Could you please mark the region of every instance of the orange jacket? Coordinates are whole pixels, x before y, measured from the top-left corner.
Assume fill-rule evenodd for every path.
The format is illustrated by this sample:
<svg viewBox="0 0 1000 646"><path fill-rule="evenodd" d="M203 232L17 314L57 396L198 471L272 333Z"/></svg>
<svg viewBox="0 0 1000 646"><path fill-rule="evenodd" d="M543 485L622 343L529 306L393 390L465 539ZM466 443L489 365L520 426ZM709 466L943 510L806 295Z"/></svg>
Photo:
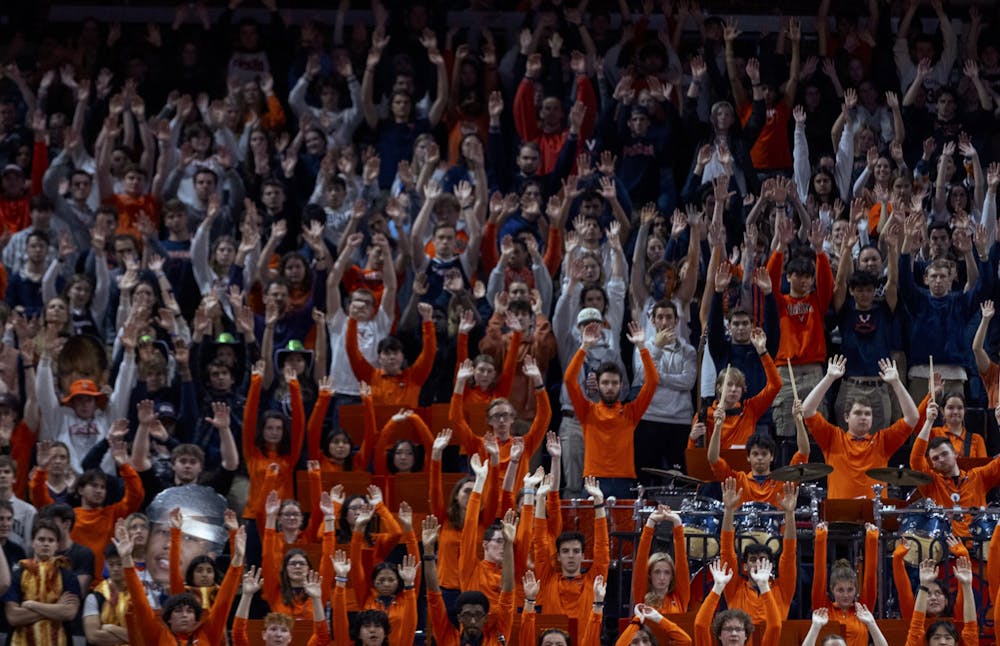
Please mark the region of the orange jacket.
<svg viewBox="0 0 1000 646"><path fill-rule="evenodd" d="M913 429L902 418L889 427L861 438L854 438L847 432L827 421L822 414L818 413L804 421L822 451L826 462L834 469L828 479L829 488L828 497L834 499L873 498L872 485L878 482L864 474L869 469L886 466L891 457L906 441Z"/></svg>
<svg viewBox="0 0 1000 646"><path fill-rule="evenodd" d="M910 456L911 468L928 474L933 478L932 483L919 487L920 492L940 506L947 508L956 505L952 496L957 494L959 498L957 505L966 508L986 506L986 492L1000 484L1000 458L996 458L986 465L966 471L960 470L957 483L954 478L943 476L932 469L926 457L928 442L918 437L914 442ZM967 515L952 518L952 532L957 536L968 536L971 518Z"/></svg>
<svg viewBox="0 0 1000 646"><path fill-rule="evenodd" d="M94 555L94 581L103 580L104 551L114 533L115 521L139 510L144 497L144 491L140 477L129 464L123 464L118 468L125 485L125 493L123 498L117 502L103 507L92 509L77 506L74 510L76 520L70 534L73 541L92 550ZM30 485L33 499L39 508L53 503L47 488L47 470L37 467L32 475Z"/></svg>
<svg viewBox="0 0 1000 646"><path fill-rule="evenodd" d="M749 614L755 624L767 622L769 609L764 597L753 587L752 582L740 575L740 564L735 551L735 538L733 530L723 530L721 534L720 547L720 557L723 563L736 573L724 590L727 604L730 608L740 608ZM787 617L797 581L796 562L797 540L785 538L782 543L782 549L778 566L777 578L772 582L771 593L779 611L781 622Z"/></svg>
<svg viewBox="0 0 1000 646"><path fill-rule="evenodd" d="M268 494L264 486L270 464L275 463L279 465L281 476L278 481L278 492L281 499L294 498L294 479L292 475L301 455L304 438L305 417L300 386L297 380L289 382L292 412L291 421L291 447L289 453L281 454L271 450L263 451L256 445L257 421L262 383L261 375L252 375L243 416L243 454L250 482L248 499L243 516L248 519L263 519L264 503Z"/></svg>
<svg viewBox="0 0 1000 646"><path fill-rule="evenodd" d="M371 387L373 400L380 405L395 405L416 409L421 388L431 373L437 349L434 323L430 321L422 323L422 350L414 364L397 375L387 375L383 370L374 368L363 355L359 348L357 338L357 321L348 316L346 336L346 348L350 364L357 380L367 382Z"/></svg>
<svg viewBox="0 0 1000 646"><path fill-rule="evenodd" d="M689 565L686 553L686 543L683 526L675 525L672 529L674 549L674 567L673 588L655 608L662 614L678 614L687 612L690 599L690 578ZM648 560L651 549L654 529L644 525L633 566L632 583L632 596L635 603L643 603L649 588Z"/></svg>
<svg viewBox="0 0 1000 646"><path fill-rule="evenodd" d="M593 476L636 479L633 436L635 427L651 402L659 381L659 377L648 349L642 346L640 353L644 368L645 382L636 398L627 404L616 401L612 406L601 402L595 403L586 399L579 385L578 377L587 353L582 349L577 351L566 370L564 382L576 416L583 430L584 442L584 473Z"/></svg>

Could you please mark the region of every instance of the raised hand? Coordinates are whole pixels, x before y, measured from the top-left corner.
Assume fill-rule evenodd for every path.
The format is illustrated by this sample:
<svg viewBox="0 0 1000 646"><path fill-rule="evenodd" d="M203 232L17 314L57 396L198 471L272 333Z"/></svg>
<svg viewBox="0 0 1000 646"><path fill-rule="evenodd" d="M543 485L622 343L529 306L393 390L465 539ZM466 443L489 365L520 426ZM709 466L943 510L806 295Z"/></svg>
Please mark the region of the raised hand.
<svg viewBox="0 0 1000 646"><path fill-rule="evenodd" d="M733 572L731 568L720 560L716 559L710 563L709 567L715 586L724 587L733 579Z"/></svg>
<svg viewBox="0 0 1000 646"><path fill-rule="evenodd" d="M303 592L311 599L320 599L323 593L322 578L317 571L309 570L306 576L305 582L303 584Z"/></svg>
<svg viewBox="0 0 1000 646"><path fill-rule="evenodd" d="M863 604L859 602L855 603L856 616L860 621L866 625L870 625L875 623L875 618L869 609Z"/></svg>
<svg viewBox="0 0 1000 646"><path fill-rule="evenodd" d="M532 570L527 570L522 578L522 584L525 598L529 600L534 600L536 599L540 589L540 584Z"/></svg>
<svg viewBox="0 0 1000 646"><path fill-rule="evenodd" d="M332 558L333 565L336 578L345 579L349 577L351 567L351 563L345 551L343 550L337 550ZM433 518L433 516L429 514L428 518Z"/></svg>
<svg viewBox="0 0 1000 646"><path fill-rule="evenodd" d="M754 327L751 333L751 343L759 354L764 354L767 350L767 336L763 329L759 327Z"/></svg>
<svg viewBox="0 0 1000 646"><path fill-rule="evenodd" d="M262 587L263 583L261 576L261 571L255 566L250 566L243 575L242 590L242 594L246 596L252 596L258 592Z"/></svg>
<svg viewBox="0 0 1000 646"><path fill-rule="evenodd" d="M812 616L812 623L817 626L821 627L827 624L829 620L829 612L827 608L820 608L813 611Z"/></svg>
<svg viewBox="0 0 1000 646"><path fill-rule="evenodd" d="M919 564L919 581L921 585L925 585L935 583L938 578L938 563L932 559L926 559Z"/></svg>
<svg viewBox="0 0 1000 646"><path fill-rule="evenodd" d="M756 561L757 565L750 570L750 579L761 586L769 583L773 569L773 563L769 558Z"/></svg>
<svg viewBox="0 0 1000 646"><path fill-rule="evenodd" d="M489 469L488 462L482 461L478 453L475 453L470 460L470 467L475 475L477 480L485 480Z"/></svg>
<svg viewBox="0 0 1000 646"><path fill-rule="evenodd" d="M842 378L846 371L846 358L842 355L835 355L828 360L827 375L835 379Z"/></svg>
<svg viewBox="0 0 1000 646"><path fill-rule="evenodd" d="M407 553L403 558L399 568L399 575L403 582L404 587L410 588L414 586L419 567L419 562L416 556Z"/></svg>
<svg viewBox="0 0 1000 646"><path fill-rule="evenodd" d="M637 321L631 321L629 324L629 331L627 337L630 342L638 348L642 346L645 341L645 330Z"/></svg>
<svg viewBox="0 0 1000 646"><path fill-rule="evenodd" d="M593 499L594 505L601 505L604 501L604 495L600 488L598 479L593 476L587 476L584 480L584 489Z"/></svg>
<svg viewBox="0 0 1000 646"><path fill-rule="evenodd" d="M383 502L384 498L381 489L377 486L373 484L368 486L366 491L368 501L373 507Z"/></svg>
<svg viewBox="0 0 1000 646"><path fill-rule="evenodd" d="M887 357L879 360L878 364L880 371L880 377L886 384L891 384L900 380L899 373L897 367L896 362Z"/></svg>
<svg viewBox="0 0 1000 646"><path fill-rule="evenodd" d="M438 520L433 514L429 514L423 518L421 526L421 540L424 548L424 552L430 554L434 554L434 549L440 530L440 525Z"/></svg>
<svg viewBox="0 0 1000 646"><path fill-rule="evenodd" d="M722 484L722 497L724 505L729 508L735 509L739 504L742 497L743 489L738 489L736 479L732 477L728 477Z"/></svg>

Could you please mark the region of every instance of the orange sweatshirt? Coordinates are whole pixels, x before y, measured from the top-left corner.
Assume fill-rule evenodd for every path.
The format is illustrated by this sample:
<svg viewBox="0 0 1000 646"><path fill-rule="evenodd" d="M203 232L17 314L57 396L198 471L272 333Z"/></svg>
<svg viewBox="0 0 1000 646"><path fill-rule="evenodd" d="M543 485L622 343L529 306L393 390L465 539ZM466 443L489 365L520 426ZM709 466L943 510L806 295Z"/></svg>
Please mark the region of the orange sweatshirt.
<svg viewBox="0 0 1000 646"><path fill-rule="evenodd" d="M690 578L689 565L686 553L686 544L683 525L675 525L672 529L674 548L674 566L673 589L665 595L662 601L654 607L662 614L678 614L687 612L690 596ZM648 560L651 549L654 529L644 525L642 531L633 567L632 584L632 596L635 603L643 603L649 588Z"/></svg>
<svg viewBox="0 0 1000 646"><path fill-rule="evenodd" d="M761 621L754 620L754 623L765 623L765 631L760 642L760 646L777 646L781 633L781 626L784 618L779 607L774 588L759 597L759 602L754 605L762 606L764 616ZM711 630L712 622L721 597L712 589L705 598L696 615L694 626L694 641L697 646L713 646L718 643ZM747 607L729 602L727 597L727 602L730 608L737 608L746 611ZM753 642L752 638L748 640L749 644Z"/></svg>
<svg viewBox="0 0 1000 646"><path fill-rule="evenodd" d="M827 592L828 570L828 548L827 543L828 533L827 529L817 529L815 534L814 561L814 576L812 588L812 609L828 608L832 620L842 622L846 628L845 640L849 646L867 646L869 642L869 634L867 626L858 619L853 605L847 610L840 609L831 602ZM857 601L872 609L877 598L877 553L878 531L866 531L863 575Z"/></svg>
<svg viewBox="0 0 1000 646"><path fill-rule="evenodd" d="M648 349L642 346L640 354L644 369L645 381L636 399L626 404L617 401L610 405L601 402L595 403L586 399L579 385L578 377L587 353L582 349L577 351L566 370L564 382L576 416L583 430L584 442L584 473L592 476L635 479L634 434L635 427L651 402L659 381L659 377Z"/></svg>
<svg viewBox="0 0 1000 646"><path fill-rule="evenodd" d="M94 581L103 580L104 551L114 533L115 521L139 510L144 497L144 489L139 476L130 465L124 464L119 467L119 472L124 481L125 487L124 497L117 502L100 508L89 509L82 507L75 507L75 522L70 534L73 541L91 549L94 555ZM53 503L47 488L47 471L38 467L32 475L30 485L33 499L39 508Z"/></svg>
<svg viewBox="0 0 1000 646"><path fill-rule="evenodd" d="M928 474L933 478L932 483L919 487L920 492L938 505L946 508L955 506L953 495L959 495L958 505L965 508L986 507L986 492L1000 484L1000 457L996 458L986 465L966 471L960 471L957 477L945 477L932 469L926 457L928 442L918 437L914 442L910 456L911 468ZM964 537L969 536L969 524L972 518L966 514L952 518L952 534Z"/></svg>
<svg viewBox="0 0 1000 646"><path fill-rule="evenodd" d="M783 366L789 358L792 364L798 365L825 362L827 357L824 320L833 295L833 276L827 255L822 252L816 254L815 289L803 298L795 298L776 289L773 294L777 304L780 327L780 342L776 361ZM773 285L781 285L784 259L782 252L773 252L768 260L767 269Z"/></svg>
<svg viewBox="0 0 1000 646"><path fill-rule="evenodd" d="M747 502L761 502L770 504L780 509L780 501L783 496L783 482L773 480L768 477L759 478L750 472L740 472L733 470L724 458L720 458L717 462L710 464L715 481L722 482L731 476L737 480L737 488L742 490L741 504ZM791 461L792 465L808 463L808 457L796 451Z"/></svg>
<svg viewBox="0 0 1000 646"><path fill-rule="evenodd" d="M325 618L323 621L314 621L314 626L312 634L306 646L328 646L330 643L330 632ZM247 630L248 623L246 618L235 616L232 631L232 640L233 646L249 646L250 642Z"/></svg>
<svg viewBox="0 0 1000 646"><path fill-rule="evenodd" d="M514 604L514 597L513 592L502 592L497 605L491 604L490 612L483 627L483 636L480 646L504 646L506 642L506 637L510 635L513 622ZM461 636L459 630L449 621L448 612L440 592L427 590L428 621L433 636L438 646L461 646ZM500 635L505 639L501 643Z"/></svg>
<svg viewBox="0 0 1000 646"><path fill-rule="evenodd" d="M230 567L225 575L215 602L210 610L202 614L202 620L192 634L173 633L154 610L150 607L144 586L139 579L134 567L125 567L124 572L126 585L132 600L132 610L130 614L134 614L138 625L143 627L143 639L145 646L176 646L180 644L221 644L231 606L242 577L242 567Z"/></svg>
<svg viewBox="0 0 1000 646"><path fill-rule="evenodd" d="M720 557L723 563L736 573L724 590L727 604L730 608L740 608L749 614L755 624L768 621L768 604L749 580L740 575L741 570L735 549L735 538L733 530L723 530L721 534L720 549ZM778 607L781 622L787 617L797 580L796 563L797 540L784 538L778 566L777 578L772 582L771 592Z"/></svg>
<svg viewBox="0 0 1000 646"><path fill-rule="evenodd" d="M922 611L914 611L912 620L910 624L906 642L906 646L926 646L927 642L925 635L926 614ZM978 621L965 622L961 629L960 638L955 646L977 646L979 643ZM1000 611L994 611L999 614Z"/></svg>
<svg viewBox="0 0 1000 646"><path fill-rule="evenodd" d="M422 350L414 364L397 375L387 375L383 370L374 368L362 354L359 348L357 338L357 321L348 317L346 336L346 348L351 367L358 381L367 382L371 387L373 399L377 405L393 405L414 408L419 407L418 399L421 388L431 373L437 348L433 321L422 323Z"/></svg>
<svg viewBox="0 0 1000 646"><path fill-rule="evenodd" d="M765 387L756 395L746 400L732 413L728 410L722 428L721 449L728 449L735 445L745 445L756 429L757 421L771 406L782 385L782 381L773 361L767 352L760 357L767 379ZM718 402L708 407L706 419L712 421ZM710 421L707 425L708 431L704 439L707 444L714 429ZM695 440L689 438L688 448L696 448ZM696 415L692 423L699 421Z"/></svg>
<svg viewBox="0 0 1000 646"><path fill-rule="evenodd" d="M502 365L494 386L488 389L482 389L475 385L474 380L469 380L466 385L466 404L487 404L496 398L506 398L510 396L512 383L518 363L517 352L509 352ZM463 362L469 358L468 349L468 334L460 332L457 341L456 374ZM512 334L511 347L517 348L521 345L522 333L518 331Z"/></svg>
<svg viewBox="0 0 1000 646"><path fill-rule="evenodd" d="M523 436L524 442L523 460L519 464L515 482L520 483L530 467L530 458L539 448L551 421L551 408L547 392L544 388L535 388L536 413L528 433ZM466 454L471 455L477 452L483 460L488 457L482 438L476 435L466 421L464 411L467 393L453 393L449 409L449 420L452 424L454 432L452 441L462 447ZM512 437L500 443L500 461L498 477L502 481L510 461L510 450L512 443Z"/></svg>
<svg viewBox="0 0 1000 646"><path fill-rule="evenodd" d="M899 607L902 618L908 621L912 620L915 600L905 561L905 555L909 552L905 541L897 541L892 557L893 578L896 588ZM963 611L963 591L959 585L954 606L955 622L962 623ZM957 557L969 557L969 551L960 543L957 545L949 548L951 554ZM989 558L1000 558L1000 540L991 540L989 550ZM1000 563L988 562L987 567L987 580L991 582L998 580L990 577L996 568L1000 568ZM995 532L994 536L1000 535L1000 532Z"/></svg>
<svg viewBox="0 0 1000 646"><path fill-rule="evenodd" d="M869 469L886 466L891 457L906 441L913 429L902 418L887 428L860 438L855 438L841 428L830 423L819 413L805 420L807 427L821 449L826 462L834 469L828 479L829 488L828 497L833 499L872 498L874 494L871 486L877 482L864 473Z"/></svg>
<svg viewBox="0 0 1000 646"><path fill-rule="evenodd" d="M672 646L689 646L693 643L692 638L677 625L663 616L660 621L640 624L633 616L632 620L616 641L616 646L629 646L635 636L643 626L647 627L653 634L659 644L666 644Z"/></svg>
<svg viewBox="0 0 1000 646"><path fill-rule="evenodd" d="M290 451L283 454L273 450L261 450L256 444L258 410L262 385L262 377L253 374L244 410L243 421L243 454L250 482L248 499L243 516L247 519L263 519L264 511L264 503L269 492L264 490L264 484L270 463L277 463L280 467L280 473L278 494L281 499L294 498L294 471L301 454L304 437L305 416L300 386L297 380L289 382L292 409L291 426Z"/></svg>
<svg viewBox="0 0 1000 646"><path fill-rule="evenodd" d="M450 493L443 490L441 461L431 460L429 485L430 491L430 511L439 521L441 529L438 541L438 573L441 587L452 590L461 590L461 583L459 561L462 539L462 529L454 527L448 515L449 498ZM480 518L480 530L485 528L483 524L484 519Z"/></svg>
<svg viewBox="0 0 1000 646"><path fill-rule="evenodd" d="M577 619L579 625L584 625L588 618L593 602L593 582L595 577L599 575L606 578L610 560L607 518L603 517L594 520L594 536L593 559L591 566L587 571L571 578L563 576L560 567L555 558L556 550L554 538L548 535L547 519L535 518L533 542L535 571L540 587L537 603L545 614L563 614Z"/></svg>
<svg viewBox="0 0 1000 646"><path fill-rule="evenodd" d="M392 475L388 463L392 458L388 454L389 450L400 434L409 429L413 429L417 437L416 444L423 446L425 454L429 454L435 438L420 416L413 414L404 422L399 422L391 418L377 435L374 451L374 460L373 465L375 475L387 476ZM365 419L366 427L366 439L369 435L370 431L368 424L374 423L375 417L374 403L371 397L363 397L363 403L366 409Z"/></svg>

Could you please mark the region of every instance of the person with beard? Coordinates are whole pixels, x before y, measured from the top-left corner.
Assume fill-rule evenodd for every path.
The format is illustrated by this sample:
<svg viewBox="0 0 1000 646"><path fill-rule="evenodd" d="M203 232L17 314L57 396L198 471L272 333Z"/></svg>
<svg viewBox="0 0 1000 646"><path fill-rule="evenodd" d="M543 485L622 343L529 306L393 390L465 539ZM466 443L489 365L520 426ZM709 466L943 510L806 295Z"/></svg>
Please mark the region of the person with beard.
<svg viewBox="0 0 1000 646"><path fill-rule="evenodd" d="M237 531L230 565L211 609L204 612L196 596L187 592L168 597L164 603L159 618L151 607L142 583L137 575L132 557L132 541L123 523L118 523L112 540L120 555L125 572L126 587L131 597L136 626L142 626L142 641L147 646L174 646L185 643L221 644L226 625L226 621L241 578L246 540L246 531L243 526Z"/></svg>
<svg viewBox="0 0 1000 646"><path fill-rule="evenodd" d="M498 606L491 611L491 605L486 595L478 590L465 590L457 598L454 608L458 622L458 629L450 622L439 584L435 548L440 527L436 517L429 514L422 522L422 532L424 575L427 585L428 619L434 639L441 646L501 646L506 643L506 636L511 634L514 609L514 544L516 529L515 516L512 510L508 510L503 519L501 535L496 537L503 545L501 573L501 591Z"/></svg>
<svg viewBox="0 0 1000 646"><path fill-rule="evenodd" d="M644 373L644 384L634 400L625 404L621 403L622 373L617 364L605 362L598 367L595 375L600 401L596 403L587 400L579 383L579 374L590 349L601 340L601 331L598 323L590 323L583 329L579 348L567 367L564 381L575 416L582 428L584 441L584 473L603 479L608 494L627 499L636 478L634 455L634 430L653 398L659 379L650 351L645 345L645 332L637 322L630 322L628 340L640 350Z"/></svg>

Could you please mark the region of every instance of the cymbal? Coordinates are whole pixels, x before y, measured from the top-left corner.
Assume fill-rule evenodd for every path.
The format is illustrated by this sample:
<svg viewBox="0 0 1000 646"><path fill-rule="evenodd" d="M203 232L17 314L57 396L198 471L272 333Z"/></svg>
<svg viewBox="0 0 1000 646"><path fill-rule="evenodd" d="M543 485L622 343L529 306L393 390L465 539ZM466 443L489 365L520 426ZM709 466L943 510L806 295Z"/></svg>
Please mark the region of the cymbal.
<svg viewBox="0 0 1000 646"><path fill-rule="evenodd" d="M778 481L791 482L806 482L820 479L833 471L833 468L829 465L821 463L808 463L806 464L790 465L773 470L769 475L770 479Z"/></svg>
<svg viewBox="0 0 1000 646"><path fill-rule="evenodd" d="M865 472L867 476L873 479L881 481L891 485L902 486L920 486L928 484L933 480L932 476L926 474L921 472L901 467L883 467L870 469Z"/></svg>
<svg viewBox="0 0 1000 646"><path fill-rule="evenodd" d="M685 474L675 469L667 470L649 467L643 467L641 470L646 473L657 476L677 482L694 485L700 485L705 483L702 480Z"/></svg>

